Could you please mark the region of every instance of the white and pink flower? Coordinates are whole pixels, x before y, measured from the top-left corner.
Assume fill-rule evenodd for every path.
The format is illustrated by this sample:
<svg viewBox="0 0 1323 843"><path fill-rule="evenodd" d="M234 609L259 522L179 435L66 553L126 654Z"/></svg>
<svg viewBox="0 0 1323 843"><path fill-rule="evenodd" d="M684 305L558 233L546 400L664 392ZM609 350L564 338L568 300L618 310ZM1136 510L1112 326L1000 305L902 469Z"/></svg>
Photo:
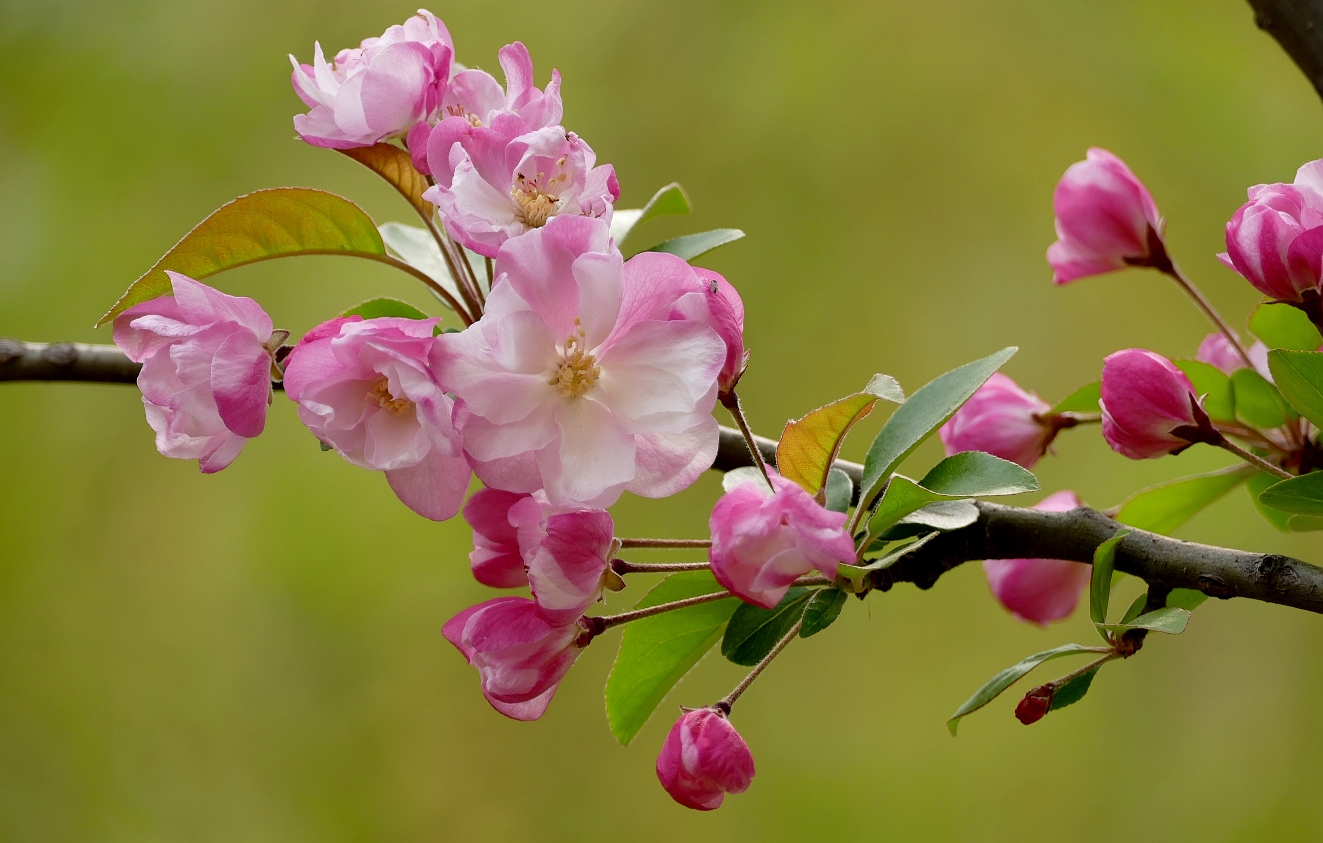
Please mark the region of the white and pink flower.
<svg viewBox="0 0 1323 843"><path fill-rule="evenodd" d="M748 746L729 721L725 713L717 708L704 708L685 712L668 733L657 761L656 770L659 781L677 803L695 810L714 810L721 805L727 793L741 793L748 789L755 774L754 760Z"/></svg>

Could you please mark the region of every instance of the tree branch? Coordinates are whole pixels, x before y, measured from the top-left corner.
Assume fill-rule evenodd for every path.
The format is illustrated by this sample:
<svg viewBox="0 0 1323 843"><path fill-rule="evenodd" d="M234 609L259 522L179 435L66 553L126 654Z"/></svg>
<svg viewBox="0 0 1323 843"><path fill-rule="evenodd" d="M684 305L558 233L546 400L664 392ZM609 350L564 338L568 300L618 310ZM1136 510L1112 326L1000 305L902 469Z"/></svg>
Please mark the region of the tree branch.
<svg viewBox="0 0 1323 843"><path fill-rule="evenodd" d="M967 527L940 535L886 568L870 574L870 585L884 591L903 581L925 589L932 587L943 574L964 562L992 558L1054 558L1089 563L1097 546L1123 528L1120 524L1092 509L1080 508L1066 512L1046 512L979 501L979 520ZM1281 555L1256 553L1187 542L1143 531L1134 531L1117 546L1115 569L1139 577L1155 589L1189 588L1220 598L1243 597L1323 614L1323 568ZM140 368L114 346L63 343L48 345L0 339L0 381L72 381L133 384ZM740 431L722 426L714 469L724 471L752 465L752 458ZM762 437L754 437L769 464L775 464L776 442ZM862 465L839 460L834 466L847 472L858 487L862 474Z"/></svg>
<svg viewBox="0 0 1323 843"><path fill-rule="evenodd" d="M1305 75L1318 93L1323 97L1323 0L1248 0L1255 13L1256 24L1274 38Z"/></svg>

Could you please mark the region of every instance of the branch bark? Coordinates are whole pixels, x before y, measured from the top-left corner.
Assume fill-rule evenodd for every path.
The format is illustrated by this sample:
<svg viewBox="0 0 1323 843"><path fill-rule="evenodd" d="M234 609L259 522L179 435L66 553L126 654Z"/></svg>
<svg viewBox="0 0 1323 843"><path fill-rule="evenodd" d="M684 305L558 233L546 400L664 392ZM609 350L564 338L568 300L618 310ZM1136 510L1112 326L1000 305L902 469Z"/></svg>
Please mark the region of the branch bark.
<svg viewBox="0 0 1323 843"><path fill-rule="evenodd" d="M1247 0L1254 11L1256 24L1274 38L1304 74L1319 94L1323 97L1323 0Z"/></svg>
<svg viewBox="0 0 1323 843"><path fill-rule="evenodd" d="M930 589L944 573L967 561L1004 558L1053 558L1089 563L1097 546L1124 527L1093 509L1080 508L1066 512L1046 512L979 501L980 518L971 526L942 534L889 566L870 575L873 587L884 590L904 581ZM1155 589L1190 588L1218 598L1242 597L1323 614L1323 568L1284 556L1209 546L1136 530L1118 545L1114 568L1144 580ZM71 381L133 384L140 368L114 346L63 343L48 345L0 339L0 381ZM724 471L754 464L740 431L722 427L714 469ZM775 464L776 442L755 436L766 462ZM849 474L858 487L863 466L840 460L834 465Z"/></svg>

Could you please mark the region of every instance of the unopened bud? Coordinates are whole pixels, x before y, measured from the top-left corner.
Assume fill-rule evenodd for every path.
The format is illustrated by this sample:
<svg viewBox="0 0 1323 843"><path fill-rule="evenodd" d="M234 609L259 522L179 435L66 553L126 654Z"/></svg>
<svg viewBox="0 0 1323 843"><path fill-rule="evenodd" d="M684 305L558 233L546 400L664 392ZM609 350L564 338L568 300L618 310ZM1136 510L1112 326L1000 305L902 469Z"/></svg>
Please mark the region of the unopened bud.
<svg viewBox="0 0 1323 843"><path fill-rule="evenodd" d="M1029 725L1038 721L1047 713L1051 706L1054 689L1049 685L1044 685L1035 688L1028 692L1015 709L1015 716L1023 725Z"/></svg>

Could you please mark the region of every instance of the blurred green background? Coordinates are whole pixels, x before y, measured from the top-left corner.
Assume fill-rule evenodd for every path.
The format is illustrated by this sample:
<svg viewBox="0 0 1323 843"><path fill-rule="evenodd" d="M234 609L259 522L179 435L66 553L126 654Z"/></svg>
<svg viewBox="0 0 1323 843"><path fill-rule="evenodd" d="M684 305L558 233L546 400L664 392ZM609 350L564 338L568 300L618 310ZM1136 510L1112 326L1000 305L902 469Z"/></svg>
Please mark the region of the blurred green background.
<svg viewBox="0 0 1323 843"><path fill-rule="evenodd" d="M438 634L450 614L490 595L468 577L466 525L425 523L396 502L382 479L320 452L283 398L238 462L216 477L156 455L136 391L126 386L4 384L0 394L0 838L13 841L1012 840L1038 836L1100 842L1139 836L1208 841L1306 839L1323 829L1322 623L1303 613L1250 603L1206 603L1183 637L1153 641L1137 659L1104 670L1087 701L1024 729L1003 698L948 737L942 721L988 675L1028 653L1093 635L1079 615L1047 632L1017 624L990 599L977 564L947 575L930 594L905 586L854 605L829 633L792 647L742 701L735 717L760 769L752 789L706 816L676 807L655 782L653 759L679 703L702 705L726 693L741 670L709 657L628 749L615 744L605 724L600 692L617 644L610 635L585 652L541 723L511 723L483 703L475 674ZM1167 217L1173 254L1239 324L1257 296L1216 261L1223 225L1253 183L1291 180L1297 165L1320 155L1321 103L1240 0L860 2L453 2L434 9L455 33L461 62L495 69L495 50L516 38L530 45L542 82L554 65L565 75L566 122L617 168L629 208L672 179L687 186L697 209L691 219L650 222L633 246L685 231L738 225L749 237L708 257L744 293L753 365L741 388L756 428L766 433L886 371L911 389L948 368L1011 343L1023 349L1006 371L1052 401L1098 374L1101 356L1129 345L1189 356L1209 327L1169 281L1137 270L1054 289L1042 253L1052 238L1051 187L1090 144L1117 151L1147 183ZM288 58L357 43L414 12L411 3L272 0L0 0L0 336L109 342L90 326L123 289L198 220L237 194L272 185L311 185L354 197L379 220L412 221L396 196L349 160L294 140ZM372 294L430 301L407 277L348 259L316 258L244 268L216 279L225 291L258 297L280 325L298 332ZM1149 483L1227 463L1208 449L1141 464L1111 454L1093 429L1067 434L1039 472L1045 490L1069 487L1102 507ZM1239 490L1185 526L1181 536L1323 561L1319 538L1272 533ZM614 509L621 534L700 536L720 484L713 475L664 503L625 499ZM882 412L845 449L859 459ZM613 609L638 599L642 583L611 601ZM937 457L932 444L915 456L911 472Z"/></svg>

